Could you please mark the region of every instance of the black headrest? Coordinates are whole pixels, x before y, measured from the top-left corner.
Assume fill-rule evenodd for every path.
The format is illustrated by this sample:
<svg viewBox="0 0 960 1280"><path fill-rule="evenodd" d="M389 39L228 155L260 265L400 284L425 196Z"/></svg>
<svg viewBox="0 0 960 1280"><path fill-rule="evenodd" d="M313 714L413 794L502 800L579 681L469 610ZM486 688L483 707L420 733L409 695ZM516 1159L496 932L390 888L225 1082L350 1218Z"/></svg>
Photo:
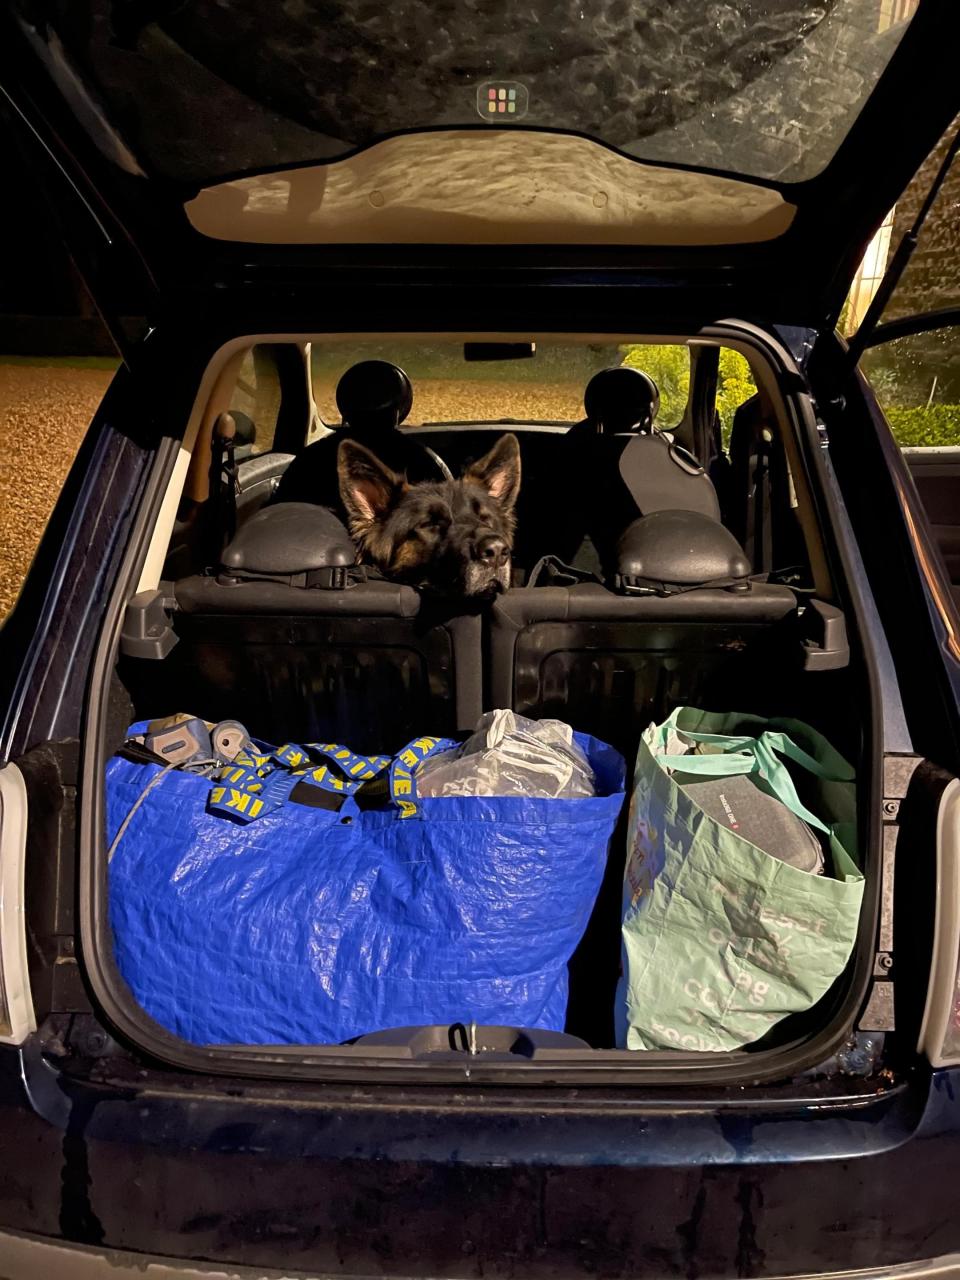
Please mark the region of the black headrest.
<svg viewBox="0 0 960 1280"><path fill-rule="evenodd" d="M231 410L230 414L234 422L234 443L240 447L252 445L256 442L257 431L254 421L246 414L236 410Z"/></svg>
<svg viewBox="0 0 960 1280"><path fill-rule="evenodd" d="M342 522L327 508L307 503L288 502L262 508L242 527L222 554L222 575L232 580L265 579L296 585L338 585L343 570L356 562L356 548Z"/></svg>
<svg viewBox="0 0 960 1280"><path fill-rule="evenodd" d="M584 392L584 406L588 421L604 433L612 434L637 430L642 431L650 429L659 409L660 396L656 383L645 372L630 366L619 366L602 370L592 377Z"/></svg>
<svg viewBox="0 0 960 1280"><path fill-rule="evenodd" d="M404 371L388 361L369 360L352 365L340 378L336 391L336 401L343 423L359 431L391 430L404 421L412 408L413 394L411 382Z"/></svg>
<svg viewBox="0 0 960 1280"><path fill-rule="evenodd" d="M718 521L700 512L689 510L660 510L634 521L621 536L618 547L618 584L622 590L668 595L705 586L741 591L749 590L750 562L732 534Z"/></svg>

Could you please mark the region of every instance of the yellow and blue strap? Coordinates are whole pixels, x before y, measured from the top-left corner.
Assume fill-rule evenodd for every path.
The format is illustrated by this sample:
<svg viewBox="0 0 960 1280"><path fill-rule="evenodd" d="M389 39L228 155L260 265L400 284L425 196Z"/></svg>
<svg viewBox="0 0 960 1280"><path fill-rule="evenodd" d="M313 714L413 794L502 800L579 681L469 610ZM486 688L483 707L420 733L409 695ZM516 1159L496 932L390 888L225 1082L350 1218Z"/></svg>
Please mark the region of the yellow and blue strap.
<svg viewBox="0 0 960 1280"><path fill-rule="evenodd" d="M217 781L211 790L208 799L208 808L211 812L231 816L242 822L249 822L261 816L265 810L263 792L266 779L270 771L242 765L235 761L220 771Z"/></svg>
<svg viewBox="0 0 960 1280"><path fill-rule="evenodd" d="M428 755L457 746L453 741L434 737L420 737L409 744L396 757L359 755L338 744L311 743L303 745L290 742L270 752L242 751L231 764L221 770L208 799L208 809L245 824L274 811L287 801L296 786L302 782L345 797L352 795L366 782L389 770L389 796L404 818L417 814L416 789L413 774Z"/></svg>
<svg viewBox="0 0 960 1280"><path fill-rule="evenodd" d="M300 781L327 791L344 795L352 794L365 781L387 768L391 757L362 757L336 744L307 744L287 743L277 749L261 753L251 750L241 751L232 763L220 770L217 783L211 790L207 808L212 812L227 815L243 823L253 821L283 804ZM324 761L315 764L316 756L336 762L338 772Z"/></svg>
<svg viewBox="0 0 960 1280"><path fill-rule="evenodd" d="M439 752L456 748L458 744L452 740L425 735L412 741L391 761L389 772L389 792L391 801L398 807L401 819L416 816L418 809L415 774L420 765L429 757Z"/></svg>

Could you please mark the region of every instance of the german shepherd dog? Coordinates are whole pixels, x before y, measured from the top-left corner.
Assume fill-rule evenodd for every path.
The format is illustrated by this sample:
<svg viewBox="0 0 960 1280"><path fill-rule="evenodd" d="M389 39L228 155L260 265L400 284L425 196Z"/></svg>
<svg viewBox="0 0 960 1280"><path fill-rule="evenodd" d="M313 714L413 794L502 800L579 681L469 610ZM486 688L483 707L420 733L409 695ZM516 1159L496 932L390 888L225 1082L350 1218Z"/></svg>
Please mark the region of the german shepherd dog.
<svg viewBox="0 0 960 1280"><path fill-rule="evenodd" d="M507 434L482 458L468 466L459 480L408 484L405 477L391 470L364 445L345 439L338 449L338 477L341 500L347 512L350 531L358 546L361 561L375 566L388 578L458 596L487 598L509 587L516 504L521 478L520 453L516 435Z"/></svg>

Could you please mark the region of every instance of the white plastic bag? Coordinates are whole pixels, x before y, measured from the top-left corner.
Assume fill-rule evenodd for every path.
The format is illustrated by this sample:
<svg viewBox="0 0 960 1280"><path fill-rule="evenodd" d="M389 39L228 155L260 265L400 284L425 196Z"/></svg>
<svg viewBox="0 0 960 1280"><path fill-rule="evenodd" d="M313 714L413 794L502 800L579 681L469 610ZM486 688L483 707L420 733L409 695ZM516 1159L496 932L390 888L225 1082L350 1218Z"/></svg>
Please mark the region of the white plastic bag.
<svg viewBox="0 0 960 1280"><path fill-rule="evenodd" d="M417 792L424 797L479 796L522 796L532 798L581 798L596 795L594 775L583 751L575 741L571 727L558 720L535 721L518 715L510 710L495 710L482 716L473 734L458 749L440 753L424 761L416 775Z"/></svg>

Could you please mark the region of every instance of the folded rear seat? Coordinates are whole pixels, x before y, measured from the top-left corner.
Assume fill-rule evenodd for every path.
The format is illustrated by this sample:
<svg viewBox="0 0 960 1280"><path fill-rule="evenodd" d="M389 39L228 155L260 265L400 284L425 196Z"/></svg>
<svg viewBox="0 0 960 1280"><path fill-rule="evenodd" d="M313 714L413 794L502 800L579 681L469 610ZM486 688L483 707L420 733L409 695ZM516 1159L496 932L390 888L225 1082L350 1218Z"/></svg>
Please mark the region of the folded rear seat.
<svg viewBox="0 0 960 1280"><path fill-rule="evenodd" d="M356 554L348 541L341 550L309 534L326 512L302 510L300 546L285 529L281 559L257 531L261 526L282 526L291 519L289 507L260 511L226 551L218 574L186 576L161 592L136 597L128 608L121 647L126 656L124 678L142 715L159 715L180 708L213 720L236 717L263 740L344 741L360 752L394 751L425 732L447 735L473 728L481 711L481 619L461 602L432 599L407 586L362 577L347 569ZM148 638L158 626L172 633L165 644Z"/></svg>
<svg viewBox="0 0 960 1280"><path fill-rule="evenodd" d="M474 725L480 713L480 619L476 616L451 616L428 603L413 589L383 582L362 583L344 590L306 589L267 583L224 585L211 578L190 578L176 584L173 628L180 641L167 661L178 665L181 690L175 705L198 709L207 719L238 718L264 739L343 740L360 752L394 751L425 731L446 735Z"/></svg>
<svg viewBox="0 0 960 1280"><path fill-rule="evenodd" d="M749 562L728 530L704 512L664 509L642 517L627 527L619 540L610 587L597 582L516 588L498 599L492 611L489 639L489 703L533 716L558 716L630 753L645 725L684 704L725 709L788 711L787 699L805 696L791 674L845 667L849 656L843 615L837 608L781 585L751 578Z"/></svg>
<svg viewBox="0 0 960 1280"><path fill-rule="evenodd" d="M489 636L490 683L487 696L490 706L512 706L517 712L535 717L557 716L628 751L635 749L637 735L651 719L661 719L678 704L735 706L736 690L750 674L761 684L769 678L760 671L786 651L799 652L794 635L787 636L798 616L798 598L788 587L755 583L747 593L705 588L672 595L621 596L599 584L586 583L568 587L537 587L510 590L497 600L491 612Z"/></svg>

